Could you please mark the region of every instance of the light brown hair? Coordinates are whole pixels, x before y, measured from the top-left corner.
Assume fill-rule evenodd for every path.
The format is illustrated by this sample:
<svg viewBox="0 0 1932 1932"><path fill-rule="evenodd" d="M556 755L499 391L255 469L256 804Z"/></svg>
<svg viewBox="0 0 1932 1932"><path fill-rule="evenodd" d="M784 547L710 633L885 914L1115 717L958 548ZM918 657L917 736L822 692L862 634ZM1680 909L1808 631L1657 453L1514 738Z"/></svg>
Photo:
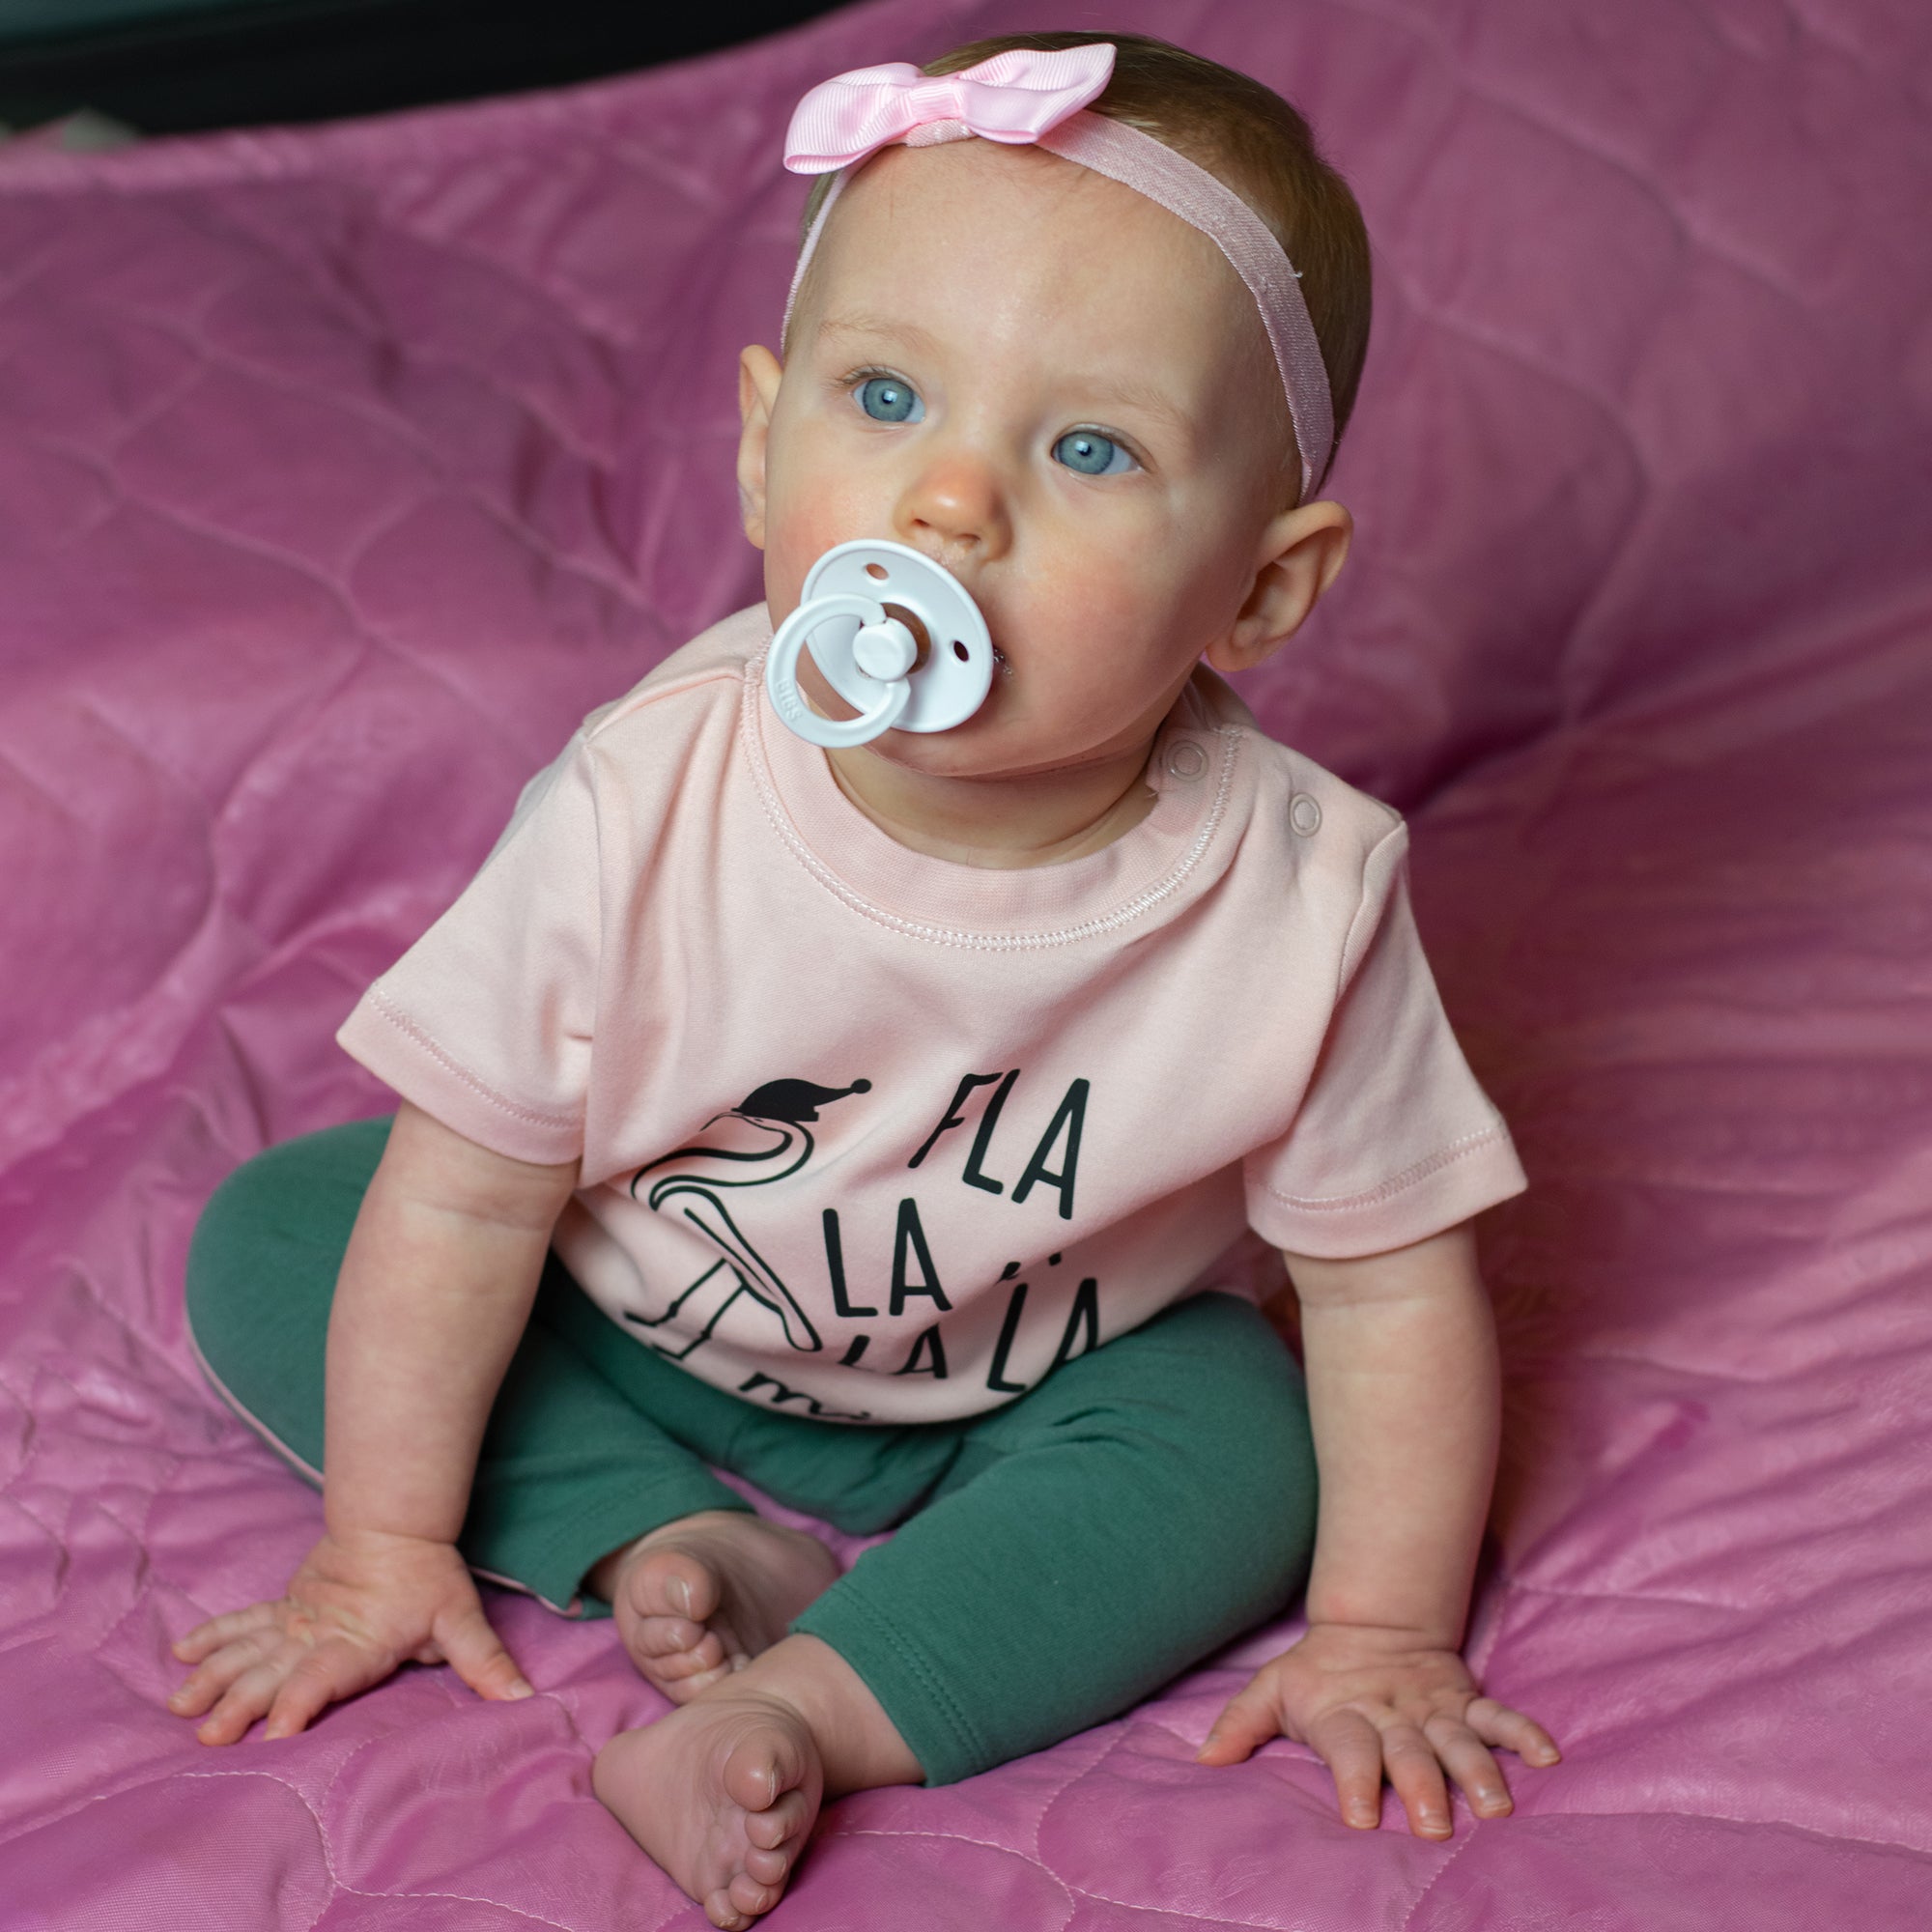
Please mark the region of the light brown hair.
<svg viewBox="0 0 1932 1932"><path fill-rule="evenodd" d="M1305 118L1286 100L1254 78L1152 38L1088 31L1020 33L982 39L951 50L923 67L930 76L956 71L1010 49L1053 51L1107 41L1117 51L1111 79L1090 109L1151 134L1217 177L1256 211L1294 266L1327 373L1338 446L1355 399L1371 328L1370 246L1360 211L1344 178L1320 155ZM831 183L822 176L806 207L807 232Z"/></svg>

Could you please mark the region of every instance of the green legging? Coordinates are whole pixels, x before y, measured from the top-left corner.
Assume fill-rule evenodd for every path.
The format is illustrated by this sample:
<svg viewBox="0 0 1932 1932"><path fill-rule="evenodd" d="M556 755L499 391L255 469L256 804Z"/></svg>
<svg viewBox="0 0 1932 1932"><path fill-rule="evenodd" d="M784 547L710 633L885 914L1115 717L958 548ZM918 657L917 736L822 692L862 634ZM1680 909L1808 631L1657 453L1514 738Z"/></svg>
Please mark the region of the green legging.
<svg viewBox="0 0 1932 1932"><path fill-rule="evenodd" d="M1304 1579L1314 1534L1316 1477L1302 1378L1292 1355L1250 1305L1226 1293L1200 1294L1081 1357L1000 1410L930 1425L844 1425L776 1412L712 1388L628 1336L594 1306L553 1256L487 1430L460 1548L478 1573L526 1589L551 1605L604 1612L582 1582L598 1558L645 1532L696 1511L749 1507L707 1464L732 1470L777 1500L862 1535L901 1523L790 1626L829 1642L867 1682L935 1785L980 1772L1114 1716L1239 1633L1283 1608ZM313 1480L323 1456L325 1336L336 1272L390 1122L358 1122L276 1146L231 1175L208 1204L188 1262L187 1311L201 1355L227 1400Z"/></svg>

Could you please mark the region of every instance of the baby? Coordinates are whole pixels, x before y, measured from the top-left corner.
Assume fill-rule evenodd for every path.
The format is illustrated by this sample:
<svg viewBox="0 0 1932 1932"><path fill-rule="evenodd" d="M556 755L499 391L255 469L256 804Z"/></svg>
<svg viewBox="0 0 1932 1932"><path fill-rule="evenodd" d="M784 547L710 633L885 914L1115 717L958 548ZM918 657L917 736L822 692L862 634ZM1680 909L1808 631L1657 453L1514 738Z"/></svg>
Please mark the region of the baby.
<svg viewBox="0 0 1932 1932"><path fill-rule="evenodd" d="M1554 1763L1546 1731L1480 1691L1458 1653L1497 1451L1498 1362L1469 1219L1523 1184L1508 1137L1449 1034L1407 912L1399 819L1262 732L1217 673L1253 668L1294 634L1342 568L1351 523L1320 494L1368 334L1368 257L1355 206L1292 109L1255 82L1152 41L1034 34L964 47L927 70L864 69L810 95L793 126L793 165L826 171L781 347L741 358L743 524L765 556L766 605L724 621L585 723L456 905L360 1002L341 1038L404 1096L399 1113L270 1150L223 1185L197 1230L187 1291L196 1344L228 1399L318 1482L327 1434L326 1532L279 1600L211 1620L175 1647L195 1669L171 1701L210 1744L288 1735L409 1661L446 1662L485 1698L532 1692L484 1617L472 1572L614 1620L635 1666L677 1708L598 1754L598 1796L719 1928L743 1927L777 1903L828 1794L964 1777L1105 1719L1305 1592L1309 1630L1232 1698L1198 1754L1222 1767L1285 1735L1321 1756L1349 1825L1374 1827L1386 1775L1419 1833L1449 1836L1448 1779L1483 1817L1511 1808L1493 1747ZM764 653L825 551L888 538L946 566L985 614L998 663L987 699L963 724L824 751L785 727L764 686ZM1232 1283L1247 1229L1283 1250L1298 1300L1306 1374ZM897 1531L846 1571L820 1541L754 1515L716 1467L848 1532ZM798 674L817 713L852 715L808 658Z"/></svg>

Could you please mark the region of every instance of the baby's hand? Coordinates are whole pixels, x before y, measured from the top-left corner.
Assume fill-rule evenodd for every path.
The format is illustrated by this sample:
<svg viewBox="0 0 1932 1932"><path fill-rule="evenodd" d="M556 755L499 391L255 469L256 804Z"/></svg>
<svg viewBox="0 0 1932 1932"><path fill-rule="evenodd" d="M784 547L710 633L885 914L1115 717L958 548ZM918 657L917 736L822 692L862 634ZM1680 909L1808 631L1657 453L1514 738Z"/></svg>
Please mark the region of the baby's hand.
<svg viewBox="0 0 1932 1932"><path fill-rule="evenodd" d="M490 1627L469 1571L453 1546L407 1536L360 1531L320 1540L298 1570L282 1599L211 1619L172 1646L177 1659L198 1666L167 1702L176 1714L192 1718L210 1712L196 1733L204 1744L232 1744L266 1713L268 1739L297 1734L328 1705L379 1684L405 1662L449 1662L468 1685L487 1699L522 1698L532 1691Z"/></svg>
<svg viewBox="0 0 1932 1932"><path fill-rule="evenodd" d="M1501 1816L1514 1806L1491 1746L1505 1746L1538 1766L1555 1764L1560 1754L1547 1732L1527 1717L1481 1694L1458 1652L1437 1646L1419 1633L1340 1624L1317 1624L1290 1649L1262 1667L1218 1718L1196 1761L1215 1765L1238 1763L1279 1733L1312 1747L1334 1775L1343 1819L1351 1826L1373 1830L1378 1823L1384 1769L1417 1834L1440 1838L1452 1833L1444 1771L1461 1786L1478 1816Z"/></svg>

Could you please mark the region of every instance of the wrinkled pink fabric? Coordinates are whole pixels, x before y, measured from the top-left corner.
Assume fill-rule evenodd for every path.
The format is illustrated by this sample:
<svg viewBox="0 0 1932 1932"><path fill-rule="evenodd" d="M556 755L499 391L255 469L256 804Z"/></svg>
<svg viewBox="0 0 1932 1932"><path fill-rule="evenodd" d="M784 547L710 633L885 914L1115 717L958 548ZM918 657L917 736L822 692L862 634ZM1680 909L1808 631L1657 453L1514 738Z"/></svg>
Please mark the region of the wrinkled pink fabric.
<svg viewBox="0 0 1932 1932"><path fill-rule="evenodd" d="M1273 729L1413 814L1418 914L1473 1063L1517 1132L1533 1186L1485 1231L1512 1378L1507 1465L1469 1649L1490 1688L1547 1720L1568 1748L1561 1768L1515 1775L1518 1812L1437 1844L1342 1828L1321 1765L1288 1742L1214 1774L1187 1763L1218 1704L1294 1624L1257 1636L1122 1720L959 1787L871 1793L836 1804L774 1927L1117 1932L1920 1927L1932 1895L1932 25L1900 0L1339 0L1325 6L1122 2L1109 16L1248 67L1305 105L1362 195L1379 247L1377 349L1333 487L1361 516L1358 554L1320 620L1248 693ZM602 1932L702 1923L590 1797L591 1751L662 1709L596 1628L492 1600L538 1697L485 1707L442 1670L413 1669L293 1741L205 1752L163 1708L172 1635L279 1585L316 1529L317 1502L210 1399L184 1342L179 1284L193 1215L223 1172L269 1141L384 1105L331 1037L359 991L449 897L582 713L757 587L732 500L733 353L777 331L801 192L778 154L790 104L826 73L1052 17L1009 0L880 0L764 46L574 93L296 134L246 134L91 158L0 153L0 1926L268 1932Z"/></svg>

